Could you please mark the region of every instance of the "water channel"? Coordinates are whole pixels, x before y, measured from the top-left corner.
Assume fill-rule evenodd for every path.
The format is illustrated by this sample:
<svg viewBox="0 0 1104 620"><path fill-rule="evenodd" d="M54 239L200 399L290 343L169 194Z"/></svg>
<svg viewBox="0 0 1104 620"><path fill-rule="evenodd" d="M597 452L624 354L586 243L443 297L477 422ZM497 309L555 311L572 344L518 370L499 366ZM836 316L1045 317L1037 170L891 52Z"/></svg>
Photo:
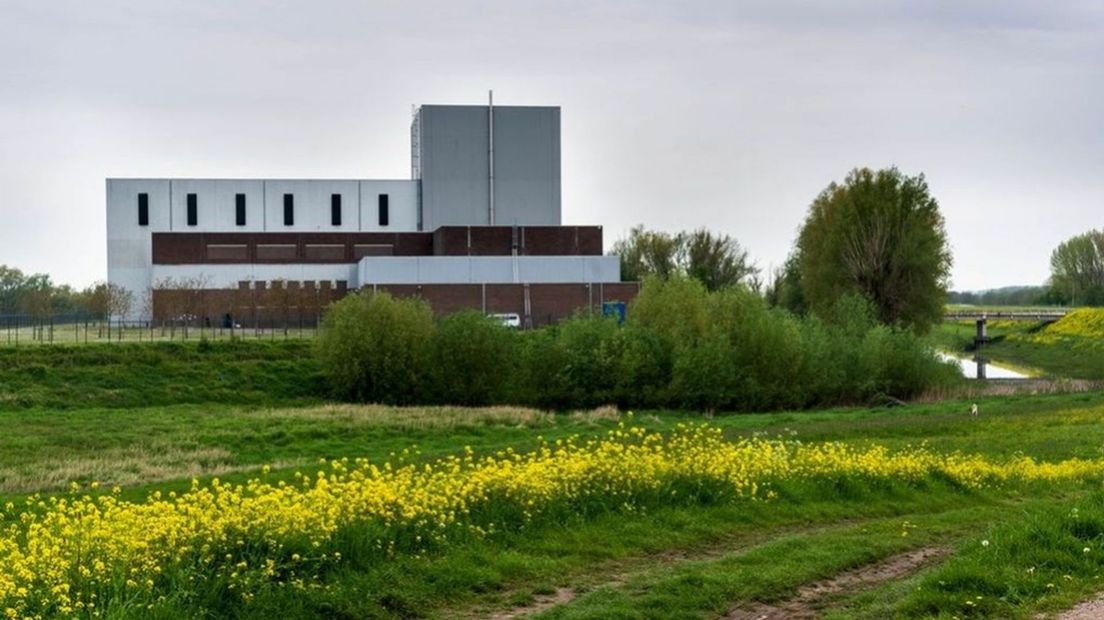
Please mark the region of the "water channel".
<svg viewBox="0 0 1104 620"><path fill-rule="evenodd" d="M985 377L989 379L1026 379L1031 377L1026 374L990 361L984 361ZM956 362L962 370L964 376L971 379L978 379L978 363L975 359L969 358L962 358L942 351L938 353L943 360Z"/></svg>

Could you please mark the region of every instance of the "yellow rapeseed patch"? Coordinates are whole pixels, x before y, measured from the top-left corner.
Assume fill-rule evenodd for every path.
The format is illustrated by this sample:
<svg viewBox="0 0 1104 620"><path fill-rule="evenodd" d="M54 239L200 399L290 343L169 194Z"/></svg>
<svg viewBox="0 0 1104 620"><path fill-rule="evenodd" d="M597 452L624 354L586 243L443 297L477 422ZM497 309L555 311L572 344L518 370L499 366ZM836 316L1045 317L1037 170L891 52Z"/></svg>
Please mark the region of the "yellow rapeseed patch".
<svg viewBox="0 0 1104 620"><path fill-rule="evenodd" d="M1069 336L1087 338L1104 338L1104 309L1088 308L1082 308L1069 312L1066 316L1046 327L1044 331L1049 335L1056 336Z"/></svg>
<svg viewBox="0 0 1104 620"><path fill-rule="evenodd" d="M1104 341L1104 309L1096 308L1081 308L1072 311L1057 321L1036 332L1009 334L1011 339L1033 342L1039 344L1054 344L1062 342L1071 342L1075 347L1086 346L1095 346Z"/></svg>
<svg viewBox="0 0 1104 620"><path fill-rule="evenodd" d="M320 567L338 562L352 538L383 558L402 549L417 553L457 533L484 536L509 523L516 527L551 511L576 511L595 504L625 510L706 496L731 501L770 500L781 483L830 479L914 482L935 476L972 488L1009 482L1071 479L1101 476L1104 461L1076 460L1042 464L1024 456L1000 463L973 455L941 455L920 447L896 452L880 446L856 447L840 443L807 443L757 438L729 442L716 427L685 426L667 436L622 426L601 439L556 441L525 455L509 450L478 459L471 452L425 464L373 464L364 460L329 462L313 474L300 476L292 483L252 480L243 485L195 483L182 494L153 493L145 502L121 501L117 493L28 500L24 507L7 506L0 534L0 609L10 618L50 615L94 617L113 605L156 604L161 595L215 579L247 600L261 583L277 587L316 587Z"/></svg>

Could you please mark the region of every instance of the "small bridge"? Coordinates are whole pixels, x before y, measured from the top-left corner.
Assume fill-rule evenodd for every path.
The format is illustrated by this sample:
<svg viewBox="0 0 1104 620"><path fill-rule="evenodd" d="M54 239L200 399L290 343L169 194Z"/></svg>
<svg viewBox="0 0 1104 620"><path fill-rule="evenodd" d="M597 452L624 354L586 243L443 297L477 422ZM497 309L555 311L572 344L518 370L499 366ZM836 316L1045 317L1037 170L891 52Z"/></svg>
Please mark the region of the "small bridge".
<svg viewBox="0 0 1104 620"><path fill-rule="evenodd" d="M986 366L989 360L981 355L983 345L990 341L987 331L987 320L1016 320L1051 323L1063 318L1067 312L1063 310L1047 311L999 311L995 312L977 311L965 311L947 312L944 316L944 321L957 321L974 320L976 325L976 332L974 340L974 360L977 366L977 379L986 379Z"/></svg>
<svg viewBox="0 0 1104 620"><path fill-rule="evenodd" d="M995 320L1008 320L1031 321L1047 323L1054 322L1066 316L1067 311L1063 310L1031 311L999 311L993 312L968 310L970 311L952 311L944 313L944 320L949 321L972 320L976 321Z"/></svg>

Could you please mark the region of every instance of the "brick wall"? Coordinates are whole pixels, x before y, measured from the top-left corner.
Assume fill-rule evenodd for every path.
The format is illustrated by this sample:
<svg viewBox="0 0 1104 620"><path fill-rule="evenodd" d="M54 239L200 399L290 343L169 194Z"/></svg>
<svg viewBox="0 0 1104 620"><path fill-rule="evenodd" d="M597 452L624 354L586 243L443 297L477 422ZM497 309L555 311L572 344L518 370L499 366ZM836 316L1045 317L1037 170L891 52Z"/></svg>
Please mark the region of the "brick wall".
<svg viewBox="0 0 1104 620"><path fill-rule="evenodd" d="M518 254L538 256L559 255L603 255L602 227L590 226L530 226L516 228ZM433 250L435 255L454 255L492 256L509 255L513 253L515 229L511 227L477 227L447 226L438 228L433 234Z"/></svg>
<svg viewBox="0 0 1104 620"><path fill-rule="evenodd" d="M414 256L447 255L499 256L512 254L515 234L512 227L442 227L431 233L411 232L397 233L152 233L153 263L165 265L194 264L354 263L364 256ZM602 228L592 226L540 227L517 227L518 254L538 256L561 255L602 255Z"/></svg>
<svg viewBox="0 0 1104 620"><path fill-rule="evenodd" d="M236 289L194 291L184 290L154 290L153 295L155 321L186 318L194 324L220 325L229 313L235 323L246 326L290 323L312 325L329 304L347 294L346 290L332 287L327 283L288 283L285 288L274 289L259 281L251 288L244 282ZM435 314L441 315L472 308L486 313L517 313L524 321L526 284L440 284L436 285L380 285L374 290L385 291L397 297L420 297L429 303ZM528 284L532 326L537 327L556 322L579 312L601 312L603 301L631 301L639 291L639 282L623 283L565 284Z"/></svg>
<svg viewBox="0 0 1104 620"><path fill-rule="evenodd" d="M425 256L433 254L433 236L429 233L152 233L152 263L166 265L223 263L251 263L255 264L276 263L353 263L366 255Z"/></svg>

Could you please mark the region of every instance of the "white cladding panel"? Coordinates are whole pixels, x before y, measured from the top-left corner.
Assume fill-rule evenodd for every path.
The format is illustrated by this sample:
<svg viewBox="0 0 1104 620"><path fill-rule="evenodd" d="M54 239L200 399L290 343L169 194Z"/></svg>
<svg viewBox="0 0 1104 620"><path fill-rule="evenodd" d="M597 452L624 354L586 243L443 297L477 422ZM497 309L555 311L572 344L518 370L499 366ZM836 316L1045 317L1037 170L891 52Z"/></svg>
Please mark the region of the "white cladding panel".
<svg viewBox="0 0 1104 620"><path fill-rule="evenodd" d="M170 179L171 197L170 232L260 232L265 230L263 206L264 182L260 180L220 180ZM246 198L246 223L242 227L236 224L236 194L244 194ZM195 195L196 215L195 226L189 225L187 217L189 195ZM154 232L164 232L158 229Z"/></svg>
<svg viewBox="0 0 1104 620"><path fill-rule="evenodd" d="M359 222L355 215L359 199L359 184L355 181L274 180L265 182L265 208L266 230L270 232L354 232L359 230ZM342 217L340 226L333 226L331 218L331 195L341 195ZM293 198L293 221L290 226L285 223L284 199L288 194Z"/></svg>
<svg viewBox="0 0 1104 620"><path fill-rule="evenodd" d="M417 212L418 190L418 182L402 180L372 180L368 181L360 181L359 189L360 195L360 210L359 215L360 231L369 232L406 232L418 230ZM379 197L382 193L389 196L389 225L380 225L379 212Z"/></svg>
<svg viewBox="0 0 1104 620"><path fill-rule="evenodd" d="M534 283L559 283L620 282L620 264L617 256L483 256L477 257L427 256L423 257L364 257L358 264L358 285L387 284Z"/></svg>
<svg viewBox="0 0 1104 620"><path fill-rule="evenodd" d="M294 180L202 179L107 179L108 239L128 238L147 239L152 232L341 232L379 231L412 232L417 230L418 181L405 180ZM138 193L148 193L150 222L148 227L138 227ZM378 204L380 194L388 194L389 223L386 227L379 224ZM294 210L293 225L284 225L283 194L293 195ZM341 195L341 225L333 225L331 207L333 194ZM197 221L194 226L188 226L187 207L189 193L195 195ZM237 225L237 194L244 194L246 202L246 223Z"/></svg>
<svg viewBox="0 0 1104 620"><path fill-rule="evenodd" d="M411 232L417 230L418 180L274 180L252 179L134 179L106 179L108 281L132 290L136 304L126 318L143 318L147 313L142 302L148 295L152 283L165 277L166 272L152 265L152 232L373 232L380 231ZM181 271L174 276L190 278L207 271L236 287L239 280L257 279L318 280L347 280L354 286L355 265L333 266L303 265L310 274L300 277L299 266L196 266L172 267ZM292 226L284 225L283 196L286 192L294 196L294 221ZM148 194L148 226L139 226L138 195ZM336 226L332 223L332 194L341 195L341 223ZM380 226L379 197L388 194L388 225ZM245 195L246 215L244 226L237 223L237 194ZM194 226L188 225L188 194L195 194L196 217ZM250 268L246 276L238 277L240 270ZM248 275L256 272L264 274L256 277Z"/></svg>

